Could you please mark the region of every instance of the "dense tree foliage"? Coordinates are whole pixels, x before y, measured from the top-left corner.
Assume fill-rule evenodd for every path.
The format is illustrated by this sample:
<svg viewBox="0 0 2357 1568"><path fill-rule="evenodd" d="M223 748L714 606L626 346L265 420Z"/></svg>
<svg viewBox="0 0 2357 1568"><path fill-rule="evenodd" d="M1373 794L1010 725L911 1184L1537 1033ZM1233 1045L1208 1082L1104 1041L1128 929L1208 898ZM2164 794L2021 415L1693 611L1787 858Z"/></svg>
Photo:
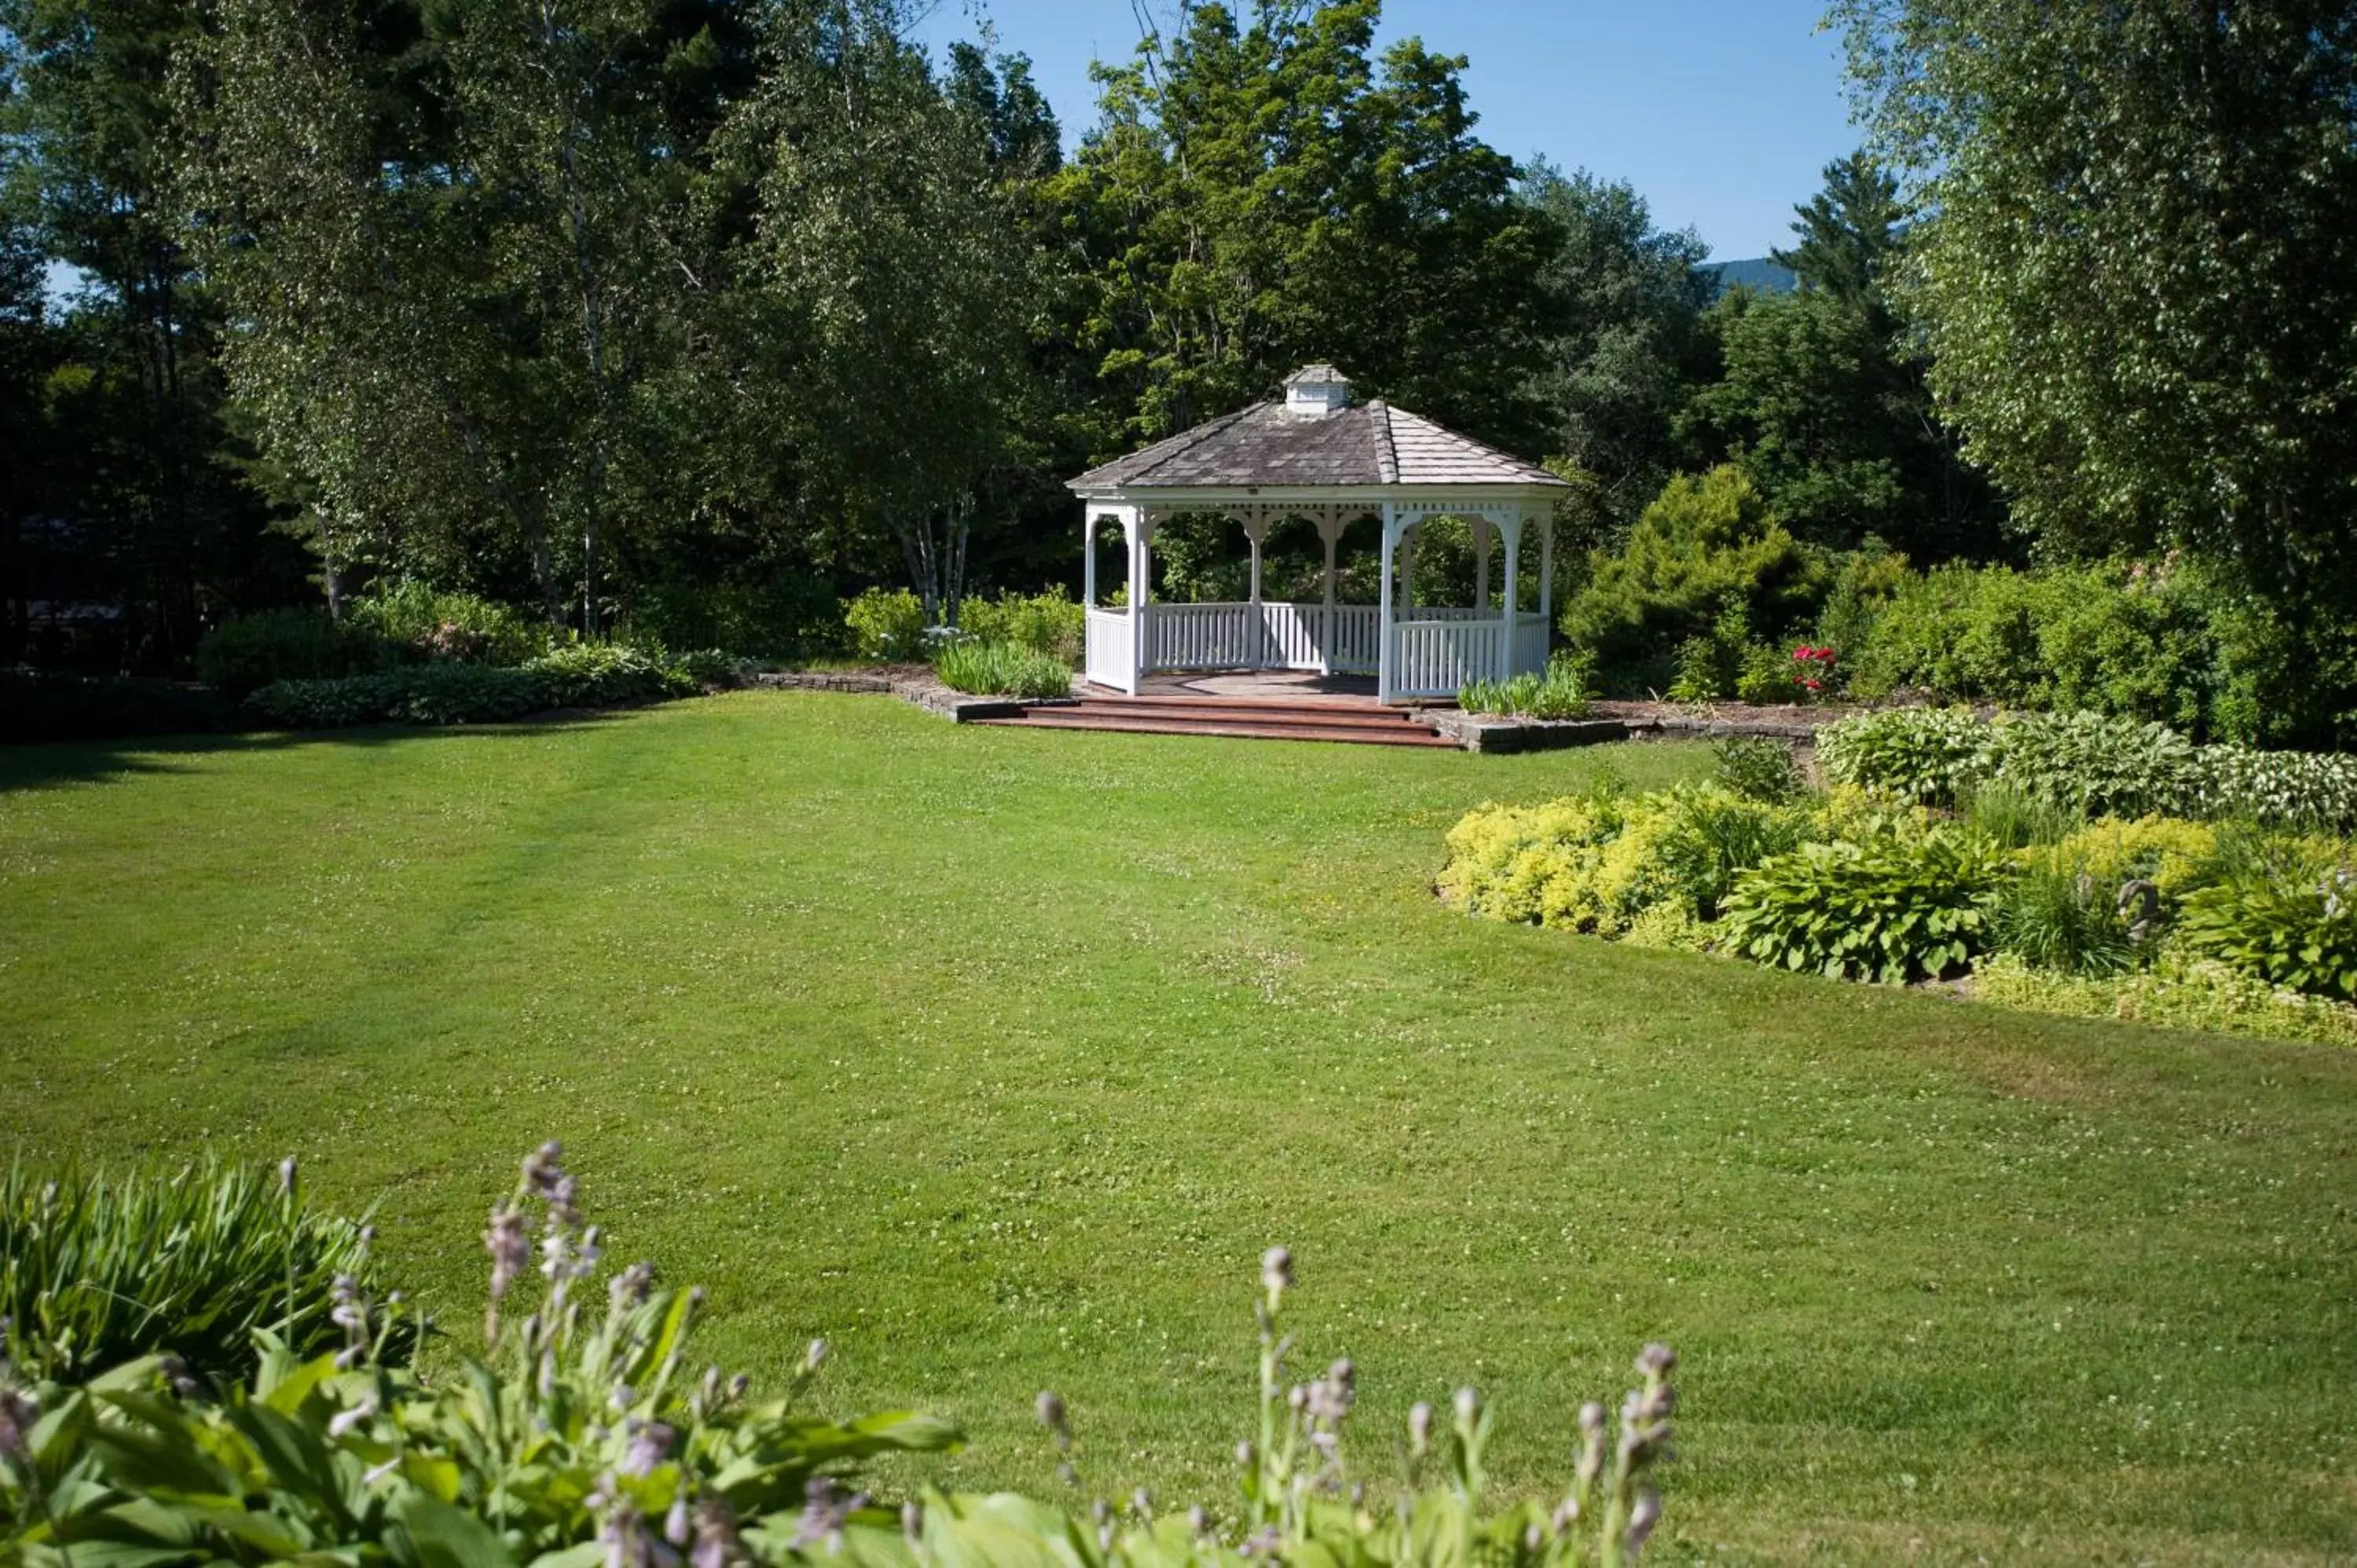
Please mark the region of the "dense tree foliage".
<svg viewBox="0 0 2357 1568"><path fill-rule="evenodd" d="M1056 188L1083 273L1074 338L1095 360L1096 440L1103 451L1122 450L1268 394L1284 373L1314 360L1341 364L1367 393L1393 398L1466 431L1514 445L1540 445L1544 419L1528 384L1542 360L1548 312L1544 268L1556 243L1555 226L1515 196L1516 166L1475 136L1458 57L1436 55L1410 38L1371 59L1378 0L1256 0L1243 16L1217 5L1194 8L1175 35L1148 37L1130 64L1100 68L1103 117Z"/></svg>
<svg viewBox="0 0 2357 1568"><path fill-rule="evenodd" d="M1673 441L1674 420L1707 359L1701 317L1716 289L1715 276L1702 266L1707 248L1692 230L1665 232L1654 228L1647 204L1632 187L1578 171L1567 176L1541 162L1525 177L1522 196L1562 234L1545 274L1555 314L1534 391L1550 418L1547 445L1594 478L1593 493L1607 525L1626 525L1659 492L1680 461Z"/></svg>
<svg viewBox="0 0 2357 1568"><path fill-rule="evenodd" d="M1927 562L2003 553L2002 509L1982 478L1963 461L1930 385L1922 344L1895 306L1892 294L1907 236L1896 180L1861 154L1828 165L1824 190L1796 209L1796 247L1774 253L1800 280L1797 292L1774 297L1738 289L1718 302L1703 323L1717 369L1695 388L1683 413L1684 428L1701 455L1740 464L1797 535L1841 550L1878 540Z"/></svg>
<svg viewBox="0 0 2357 1568"><path fill-rule="evenodd" d="M209 605L267 602L299 582L299 564L261 533L267 509L237 471L241 456L216 365L221 322L189 260L167 198L175 129L166 82L169 59L194 28L194 10L180 0L0 0L0 160L5 160L0 221L13 253L70 266L81 297L63 317L34 304L49 279L12 268L10 330L34 359L11 364L21 416L34 420L36 439L12 452L0 550L18 566L0 655L51 656L64 640L78 639L102 660L144 662L187 654Z"/></svg>
<svg viewBox="0 0 2357 1568"><path fill-rule="evenodd" d="M2276 0L2234 5L2165 0L2053 5L2038 0L1845 0L1835 7L1877 143L1925 216L1912 239L1909 308L1923 325L1939 388L1972 454L2010 494L2017 515L2050 546L2089 552L2179 545L2231 565L2325 633L2357 586L2357 553L2348 548L2357 478L2357 13L2345 0Z"/></svg>

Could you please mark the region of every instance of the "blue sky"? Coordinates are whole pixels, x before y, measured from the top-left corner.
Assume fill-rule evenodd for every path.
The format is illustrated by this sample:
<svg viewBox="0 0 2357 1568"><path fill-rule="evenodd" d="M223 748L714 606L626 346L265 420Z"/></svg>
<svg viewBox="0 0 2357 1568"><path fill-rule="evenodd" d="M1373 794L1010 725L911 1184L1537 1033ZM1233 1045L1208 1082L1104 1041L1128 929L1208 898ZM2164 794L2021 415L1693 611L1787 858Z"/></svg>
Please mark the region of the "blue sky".
<svg viewBox="0 0 2357 1568"><path fill-rule="evenodd" d="M1649 200L1655 221L1667 229L1695 225L1719 260L1752 258L1790 242L1791 209L1817 190L1823 166L1856 145L1842 93L1836 40L1814 30L1825 0L1386 0L1382 42L1413 34L1436 51L1470 57L1466 81L1486 140L1519 160L1538 152L1561 166L1631 181ZM1092 58L1126 59L1138 36L1129 0L982 0L1004 50L1026 52L1071 141L1095 118L1088 70ZM974 31L974 0L942 0L920 35L935 45ZM1168 15L1170 0L1146 0L1156 15Z"/></svg>

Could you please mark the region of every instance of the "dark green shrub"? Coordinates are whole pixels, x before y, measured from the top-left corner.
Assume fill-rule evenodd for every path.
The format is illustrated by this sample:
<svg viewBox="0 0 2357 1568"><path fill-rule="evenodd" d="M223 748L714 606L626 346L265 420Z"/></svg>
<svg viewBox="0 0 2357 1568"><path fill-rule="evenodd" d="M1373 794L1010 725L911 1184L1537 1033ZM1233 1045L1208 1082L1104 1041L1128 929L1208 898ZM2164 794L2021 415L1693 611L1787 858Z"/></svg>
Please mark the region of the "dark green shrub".
<svg viewBox="0 0 2357 1568"><path fill-rule="evenodd" d="M856 653L862 659L896 661L918 660L924 655L926 623L921 601L910 591L869 588L844 605L844 620L852 635Z"/></svg>
<svg viewBox="0 0 2357 1568"><path fill-rule="evenodd" d="M2008 568L1950 564L1910 578L1892 591L1878 611L1865 646L1842 650L1851 693L1873 699L1910 691L1944 700L1967 699L2025 703L2039 690L2044 671L2039 646L2037 595L2031 579Z"/></svg>
<svg viewBox="0 0 2357 1568"><path fill-rule="evenodd" d="M1837 555L1816 627L1818 642L1831 647L1839 657L1838 671L1846 682L1849 660L1866 649L1880 614L1893 597L1918 579L1905 556L1869 540L1863 548Z"/></svg>
<svg viewBox="0 0 2357 1568"><path fill-rule="evenodd" d="M1712 743L1715 777L1727 790L1742 798L1772 805L1785 805L1799 798L1806 785L1791 745L1762 736L1728 736Z"/></svg>
<svg viewBox="0 0 2357 1568"><path fill-rule="evenodd" d="M562 703L550 695L550 684L530 671L461 663L412 667L378 679L383 696L382 710L367 721L426 725L506 722Z"/></svg>
<svg viewBox="0 0 2357 1568"><path fill-rule="evenodd" d="M1968 833L1941 828L1918 836L1885 835L1864 842L1814 843L1768 859L1736 880L1726 905L1725 928L1729 950L1766 964L1841 977L1896 982L1955 973L1988 946L1993 913L2009 868L2000 854Z"/></svg>
<svg viewBox="0 0 2357 1568"><path fill-rule="evenodd" d="M699 688L725 688L744 684L748 662L719 649L694 649L663 661L668 667L675 669Z"/></svg>
<svg viewBox="0 0 2357 1568"><path fill-rule="evenodd" d="M1595 654L1606 681L1625 688L1652 680L1686 639L1710 636L1731 602L1744 614L1747 633L1777 640L1813 622L1830 576L1829 560L1822 551L1801 543L1773 520L1762 497L1739 470L1728 465L1697 478L1680 476L1644 510L1620 553L1596 556L1588 582L1566 607L1561 625L1568 641Z"/></svg>
<svg viewBox="0 0 2357 1568"><path fill-rule="evenodd" d="M1012 644L960 639L944 644L938 651L934 666L942 682L952 689L966 693L1038 698L1062 696L1071 693L1071 666L1060 658Z"/></svg>
<svg viewBox="0 0 2357 1568"><path fill-rule="evenodd" d="M660 663L642 651L612 644L586 644L559 649L516 669L451 660L403 667L381 674L338 681L285 682L264 689L248 700L248 710L264 724L288 729L334 728L381 723L439 725L506 722L553 708L613 705L696 693L698 683L683 667Z"/></svg>
<svg viewBox="0 0 2357 1568"><path fill-rule="evenodd" d="M2233 840L2222 832L2216 878L2184 894L2179 917L2178 934L2191 952L2222 961L2240 972L2293 990L2345 1000L2357 999L2357 871L2344 861L2339 843L2300 840Z"/></svg>
<svg viewBox="0 0 2357 1568"><path fill-rule="evenodd" d="M695 694L696 682L682 667L665 664L644 651L619 645L588 643L557 649L523 665L522 672L537 682L535 707L588 707Z"/></svg>
<svg viewBox="0 0 2357 1568"><path fill-rule="evenodd" d="M1948 806L1992 770L1989 726L1963 709L1900 708L1851 716L1819 730L1816 742L1818 765L1826 781L1934 806Z"/></svg>
<svg viewBox="0 0 2357 1568"><path fill-rule="evenodd" d="M263 689L247 699L245 706L256 722L268 727L296 730L341 728L383 721L387 714L395 691L394 678L389 674L339 679L282 681Z"/></svg>
<svg viewBox="0 0 2357 1568"><path fill-rule="evenodd" d="M26 1377L73 1384L140 1356L174 1355L198 1378L224 1383L250 1377L258 1364L254 1331L267 1327L299 1355L343 1345L344 1334L329 1318L331 1283L346 1274L374 1294L365 1223L316 1213L298 1200L291 1162L280 1174L211 1163L177 1172L70 1172L49 1177L17 1163L0 1176L0 1359ZM417 1337L414 1319L389 1320L381 1312L371 1320L382 1359L404 1361Z"/></svg>
<svg viewBox="0 0 2357 1568"><path fill-rule="evenodd" d="M1060 585L1030 596L1003 591L996 598L967 597L959 604L958 627L964 634L985 643L1008 643L1062 661L1069 668L1079 666L1083 651L1084 611Z"/></svg>
<svg viewBox="0 0 2357 1568"><path fill-rule="evenodd" d="M354 629L404 650L409 657L511 666L525 662L549 651L553 637L547 625L504 605L465 592L439 590L413 578L381 585L370 595L351 600L345 612Z"/></svg>
<svg viewBox="0 0 2357 1568"><path fill-rule="evenodd" d="M282 608L233 617L207 634L199 643L195 657L199 677L234 700L264 687L284 680L335 679L372 671L390 661L379 638L356 624L333 620L324 608Z"/></svg>
<svg viewBox="0 0 2357 1568"><path fill-rule="evenodd" d="M0 743L27 744L219 732L242 728L237 707L214 690L161 680L66 675L0 670Z"/></svg>

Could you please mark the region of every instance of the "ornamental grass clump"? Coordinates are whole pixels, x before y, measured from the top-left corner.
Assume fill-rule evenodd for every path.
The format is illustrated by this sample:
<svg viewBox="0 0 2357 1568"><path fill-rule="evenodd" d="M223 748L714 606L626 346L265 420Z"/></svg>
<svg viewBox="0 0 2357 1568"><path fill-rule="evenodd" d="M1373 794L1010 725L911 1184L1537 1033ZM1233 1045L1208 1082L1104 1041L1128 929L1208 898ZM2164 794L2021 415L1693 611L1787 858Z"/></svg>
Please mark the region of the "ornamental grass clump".
<svg viewBox="0 0 2357 1568"><path fill-rule="evenodd" d="M1542 720L1574 720L1587 715L1594 700L1592 661L1566 650L1551 657L1545 674L1523 673L1502 680L1478 679L1468 682L1458 690L1458 703L1461 711L1470 714L1526 717Z"/></svg>
<svg viewBox="0 0 2357 1568"><path fill-rule="evenodd" d="M1142 1489L1122 1509L1088 1490L1065 1402L1043 1392L1037 1412L1055 1438L1070 1502L918 1488L894 1504L862 1470L870 1459L947 1451L961 1440L947 1423L901 1412L833 1423L796 1408L825 1355L813 1341L784 1400L756 1403L745 1378L695 1370L687 1352L704 1297L661 1284L646 1263L613 1271L560 1147L536 1149L483 1232L490 1269L484 1350L429 1381L389 1359L403 1310L348 1273L314 1289L334 1330L331 1347L307 1359L264 1327L251 1380L213 1393L170 1357L137 1358L73 1388L0 1375L0 1561L37 1567L300 1562L362 1568L720 1568L847 1561L869 1568L1033 1563L1074 1568L1235 1568L1271 1563L1575 1568L1631 1563L1662 1518L1655 1473L1670 1451L1674 1356L1649 1346L1614 1434L1601 1404L1580 1410L1575 1474L1561 1498L1492 1506L1481 1463L1491 1416L1473 1389L1459 1390L1445 1431L1418 1405L1390 1501L1372 1501L1345 1437L1356 1401L1356 1369L1344 1359L1301 1381L1289 1373L1297 1343L1281 1320L1295 1266L1283 1247L1262 1260L1258 1424L1238 1446L1240 1498L1224 1509L1160 1510Z"/></svg>
<svg viewBox="0 0 2357 1568"><path fill-rule="evenodd" d="M265 1328L299 1355L340 1340L329 1286L343 1278L377 1295L369 1222L318 1213L301 1201L292 1161L276 1173L210 1160L175 1171L94 1169L45 1176L19 1161L0 1176L0 1359L25 1377L70 1385L144 1355L163 1355L206 1384L237 1383L256 1367L255 1333ZM384 1355L404 1360L416 1341L417 1321L379 1311Z"/></svg>
<svg viewBox="0 0 2357 1568"><path fill-rule="evenodd" d="M1072 680L1071 668L1064 660L1009 642L984 642L966 639L945 642L938 649L934 670L942 682L956 691L971 694L1041 698L1070 695Z"/></svg>

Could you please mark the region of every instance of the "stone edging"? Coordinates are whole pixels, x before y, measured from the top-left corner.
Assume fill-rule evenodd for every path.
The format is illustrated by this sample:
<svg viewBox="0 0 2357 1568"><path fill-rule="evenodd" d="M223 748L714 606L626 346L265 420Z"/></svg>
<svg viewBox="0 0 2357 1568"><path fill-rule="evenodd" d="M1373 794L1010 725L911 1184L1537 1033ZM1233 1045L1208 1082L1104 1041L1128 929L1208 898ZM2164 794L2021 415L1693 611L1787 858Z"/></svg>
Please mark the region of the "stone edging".
<svg viewBox="0 0 2357 1568"><path fill-rule="evenodd" d="M1813 748L1815 725L1802 722L1709 718L1659 717L1548 720L1465 714L1454 710L1426 709L1417 715L1439 733L1475 753L1509 753L1563 748L1617 741L1758 736Z"/></svg>
<svg viewBox="0 0 2357 1568"><path fill-rule="evenodd" d="M1074 697L1028 699L1002 696L983 696L956 692L931 677L895 677L850 671L811 671L763 674L753 677L751 684L765 688L890 695L956 723L1018 716L1028 707L1071 705L1078 701Z"/></svg>

